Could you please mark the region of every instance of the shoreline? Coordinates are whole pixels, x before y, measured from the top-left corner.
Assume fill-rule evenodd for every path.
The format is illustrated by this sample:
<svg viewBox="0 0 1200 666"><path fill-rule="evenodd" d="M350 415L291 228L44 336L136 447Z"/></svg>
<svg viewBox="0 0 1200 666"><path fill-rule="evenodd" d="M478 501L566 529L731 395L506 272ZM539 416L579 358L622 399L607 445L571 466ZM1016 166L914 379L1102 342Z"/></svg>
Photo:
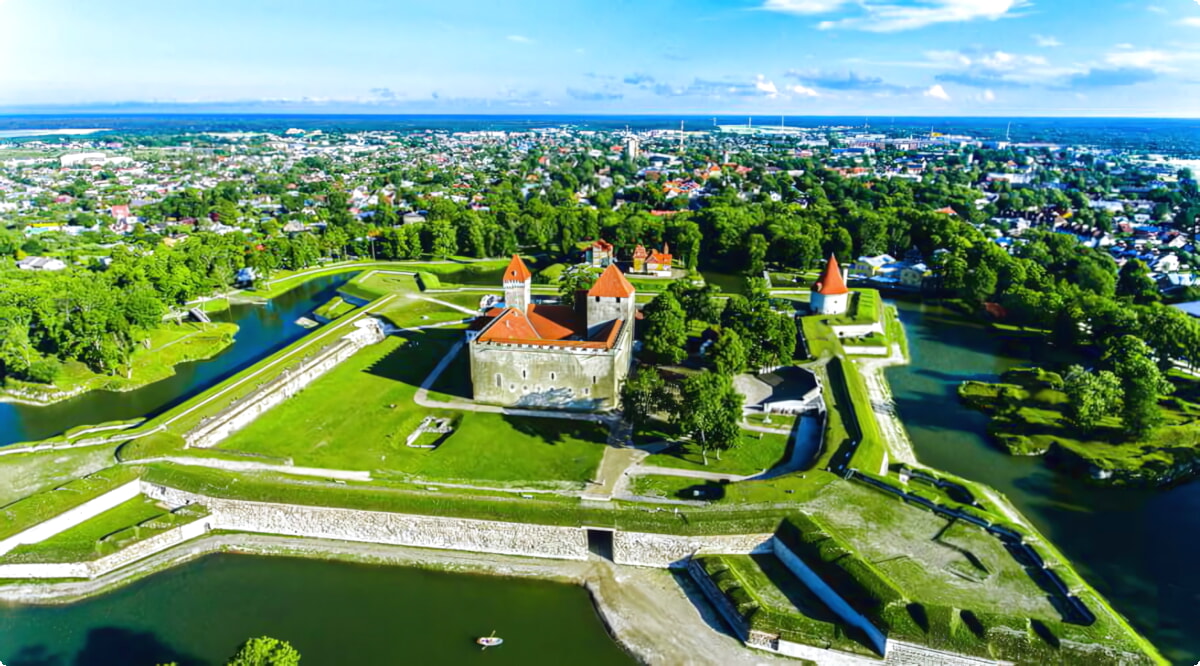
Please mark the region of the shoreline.
<svg viewBox="0 0 1200 666"><path fill-rule="evenodd" d="M197 559L216 554L299 557L328 561L390 566L405 566L451 573L500 576L517 579L529 578L579 586L585 589L609 637L640 664L681 663L712 666L792 662L784 657L746 647L729 630L690 579L671 570L615 564L595 557L585 561L548 559L307 538L231 532L209 534L176 546L94 579L0 585L0 605L67 605L97 597Z"/></svg>

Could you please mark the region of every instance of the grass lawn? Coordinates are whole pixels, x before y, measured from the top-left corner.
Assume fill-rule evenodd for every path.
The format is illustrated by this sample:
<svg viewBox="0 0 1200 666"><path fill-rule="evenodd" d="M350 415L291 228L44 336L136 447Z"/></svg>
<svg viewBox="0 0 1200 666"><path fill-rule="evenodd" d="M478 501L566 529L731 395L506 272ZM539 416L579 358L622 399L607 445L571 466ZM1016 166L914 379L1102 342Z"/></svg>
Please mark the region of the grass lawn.
<svg viewBox="0 0 1200 666"><path fill-rule="evenodd" d="M209 358L217 354L231 344L238 327L234 324L221 322L205 323L165 323L161 326L148 332L144 338L150 346L138 345L131 357L132 368L129 378L123 374L113 375L95 373L82 363L75 361L65 363L59 376L51 386L24 382L11 382L9 386L18 387L24 391L52 393L64 391L127 390L171 377L175 372L174 366L181 363Z"/></svg>
<svg viewBox="0 0 1200 666"><path fill-rule="evenodd" d="M346 301L341 296L336 296L312 312L314 316L320 318L330 321L334 320L347 313L355 309L356 306Z"/></svg>
<svg viewBox="0 0 1200 666"><path fill-rule="evenodd" d="M882 492L857 483L828 484L810 505L830 530L870 561L908 597L926 604L941 604L982 612L1019 615L1049 621L1059 621L1061 616L1041 589L997 539L972 526L956 525L932 512L912 506Z"/></svg>
<svg viewBox="0 0 1200 666"><path fill-rule="evenodd" d="M554 484L562 482L577 486L591 479L603 453L607 433L603 427L592 423L550 419L532 419L496 414L423 409L411 402L420 383L461 333L434 330L412 334L406 339L395 336L363 350L306 388L302 393L271 410L224 442L221 449L292 458L297 465L371 471L383 477L512 484ZM425 415L454 417L457 428L434 450L409 448L404 441Z"/></svg>
<svg viewBox="0 0 1200 666"><path fill-rule="evenodd" d="M0 508L0 539L11 536L104 494L136 478L140 470L127 466L114 466L50 490L26 497Z"/></svg>
<svg viewBox="0 0 1200 666"><path fill-rule="evenodd" d="M461 321L474 316L458 309L449 307L437 301L453 304L466 309L476 311L479 305L481 296L477 294L445 293L427 294L405 293L377 312L398 327L412 327L452 321Z"/></svg>
<svg viewBox="0 0 1200 666"><path fill-rule="evenodd" d="M741 275L729 274L706 270L701 272L706 283L714 285L720 288L722 294L746 294L746 284L745 277Z"/></svg>
<svg viewBox="0 0 1200 666"><path fill-rule="evenodd" d="M200 507L186 507L174 513L148 498L139 496L101 514L88 521L38 543L19 546L0 559L3 563L34 562L69 562L93 560L182 524L198 519L207 513Z"/></svg>
<svg viewBox="0 0 1200 666"><path fill-rule="evenodd" d="M1058 375L1035 369L1014 369L1003 374L1001 383L965 382L958 391L966 403L990 414L992 418L989 430L995 439L1012 453L1021 455L1040 454L1056 447L1070 457L1102 469L1131 473L1151 479L1170 471L1181 463L1200 457L1200 405L1195 402L1200 392L1200 381L1178 374L1169 376L1176 389L1176 394L1160 402L1164 423L1145 440L1133 441L1126 439L1119 416L1114 414L1104 418L1092 432L1086 434L1070 424L1063 413L1067 400L1066 396L1058 387Z"/></svg>
<svg viewBox="0 0 1200 666"><path fill-rule="evenodd" d="M788 449L789 437L785 435L743 431L740 444L734 449L721 452L719 461L716 451L709 451L707 467L699 446L691 442L681 442L663 452L649 456L644 462L649 465L699 470L738 475L753 475L775 466L785 461Z"/></svg>
<svg viewBox="0 0 1200 666"><path fill-rule="evenodd" d="M724 483L712 482L686 477L663 475L642 475L633 477L630 488L633 493L641 496L674 499L710 501L723 506L768 505L806 502L817 494L823 486L839 478L831 473L816 471L803 473L795 473L771 479Z"/></svg>
<svg viewBox="0 0 1200 666"><path fill-rule="evenodd" d="M821 316L806 316L800 318L800 328L810 359L816 359L825 356L833 356L841 353L841 343Z"/></svg>
<svg viewBox="0 0 1200 666"><path fill-rule="evenodd" d="M72 449L37 451L33 452L0 456L0 508L20 499L67 483L113 465L114 446L97 446Z"/></svg>

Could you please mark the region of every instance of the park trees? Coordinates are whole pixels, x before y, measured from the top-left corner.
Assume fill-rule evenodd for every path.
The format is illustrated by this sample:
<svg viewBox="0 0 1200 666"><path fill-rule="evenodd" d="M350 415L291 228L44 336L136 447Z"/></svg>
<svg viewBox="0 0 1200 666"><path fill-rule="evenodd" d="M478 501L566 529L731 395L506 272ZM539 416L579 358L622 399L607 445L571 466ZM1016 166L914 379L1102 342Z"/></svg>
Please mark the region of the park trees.
<svg viewBox="0 0 1200 666"><path fill-rule="evenodd" d="M686 315L678 299L668 290L646 305L643 311L645 316L646 328L644 339L645 348L662 362L673 364L678 363L687 357L686 345L688 336Z"/></svg>
<svg viewBox="0 0 1200 666"><path fill-rule="evenodd" d="M735 330L726 330L721 333L708 352L708 360L710 364L717 372L732 376L745 371L749 356L748 351L740 335Z"/></svg>
<svg viewBox="0 0 1200 666"><path fill-rule="evenodd" d="M647 366L640 369L625 381L621 389L621 401L623 416L632 426L635 432L644 430L651 422L656 414L663 412L670 413L674 411L673 397L660 373L655 368Z"/></svg>
<svg viewBox="0 0 1200 666"><path fill-rule="evenodd" d="M1066 416L1073 425L1086 432L1092 432L1105 416L1115 413L1121 405L1122 390L1121 380L1109 370L1089 371L1078 365L1072 365L1064 377L1063 390L1067 397Z"/></svg>
<svg viewBox="0 0 1200 666"><path fill-rule="evenodd" d="M1122 266L1118 275L1116 287L1116 295L1126 297L1139 304L1143 304L1158 300L1158 292L1147 265L1139 259L1132 259Z"/></svg>
<svg viewBox="0 0 1200 666"><path fill-rule="evenodd" d="M712 450L719 451L734 448L740 440L740 422L744 397L735 390L730 376L710 371L705 371L686 379L681 383L677 419L682 435L689 437L699 445L704 461L707 466L707 451Z"/></svg>
<svg viewBox="0 0 1200 666"><path fill-rule="evenodd" d="M245 642L237 653L227 662L227 666L298 666L301 657L300 653L288 642L265 636L251 639Z"/></svg>
<svg viewBox="0 0 1200 666"><path fill-rule="evenodd" d="M576 297L579 292L587 292L599 277L599 271L589 265L576 265L569 268L562 273L559 279L558 290L561 303L568 306L575 306Z"/></svg>
<svg viewBox="0 0 1200 666"><path fill-rule="evenodd" d="M1159 398L1172 392L1173 388L1152 359L1150 349L1143 340L1132 335L1124 335L1112 343L1106 357L1112 366L1114 375L1119 378L1123 397L1121 410L1123 423L1126 433L1132 437L1143 438L1162 422L1162 414L1158 404Z"/></svg>

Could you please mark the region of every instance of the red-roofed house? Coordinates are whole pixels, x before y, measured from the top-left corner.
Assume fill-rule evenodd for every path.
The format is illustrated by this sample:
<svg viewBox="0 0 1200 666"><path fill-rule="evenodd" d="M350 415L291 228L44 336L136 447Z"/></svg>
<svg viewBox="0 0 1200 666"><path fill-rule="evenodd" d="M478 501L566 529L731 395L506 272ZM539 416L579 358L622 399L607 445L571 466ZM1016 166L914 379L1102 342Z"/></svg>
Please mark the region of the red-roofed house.
<svg viewBox="0 0 1200 666"><path fill-rule="evenodd" d="M669 248L665 243L662 252L653 249L647 250L643 245L638 245L633 255L633 273L652 275L662 277L670 277L672 273L673 256L669 253Z"/></svg>
<svg viewBox="0 0 1200 666"><path fill-rule="evenodd" d="M480 402L510 406L588 410L615 408L621 386L630 369L637 292L615 264L610 263L590 290L579 295L575 306L533 303L531 293L531 273L519 256L515 254L503 273L504 307L488 309L467 331L474 399Z"/></svg>
<svg viewBox="0 0 1200 666"><path fill-rule="evenodd" d="M594 241L587 251L587 260L593 267L602 268L611 264L613 259L613 245L601 239Z"/></svg>

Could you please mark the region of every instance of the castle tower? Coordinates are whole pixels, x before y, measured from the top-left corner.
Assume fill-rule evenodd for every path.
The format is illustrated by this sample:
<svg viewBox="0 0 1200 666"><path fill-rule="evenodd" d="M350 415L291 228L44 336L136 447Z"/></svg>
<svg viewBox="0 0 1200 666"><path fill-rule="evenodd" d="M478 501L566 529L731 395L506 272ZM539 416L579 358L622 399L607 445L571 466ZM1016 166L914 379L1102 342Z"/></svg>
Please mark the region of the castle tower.
<svg viewBox="0 0 1200 666"><path fill-rule="evenodd" d="M531 281L532 275L519 255L513 254L512 259L504 272L502 280L505 293L505 306L509 308L515 308L525 312L531 303Z"/></svg>
<svg viewBox="0 0 1200 666"><path fill-rule="evenodd" d="M632 324L636 313L635 289L624 276L620 269L614 264L609 264L587 294L587 314L588 338L594 337L605 325L614 320L621 319L627 324Z"/></svg>
<svg viewBox="0 0 1200 666"><path fill-rule="evenodd" d="M841 315L847 312L850 292L846 285L845 280L835 256L831 255L827 265L813 285L810 305L813 313L828 315Z"/></svg>

